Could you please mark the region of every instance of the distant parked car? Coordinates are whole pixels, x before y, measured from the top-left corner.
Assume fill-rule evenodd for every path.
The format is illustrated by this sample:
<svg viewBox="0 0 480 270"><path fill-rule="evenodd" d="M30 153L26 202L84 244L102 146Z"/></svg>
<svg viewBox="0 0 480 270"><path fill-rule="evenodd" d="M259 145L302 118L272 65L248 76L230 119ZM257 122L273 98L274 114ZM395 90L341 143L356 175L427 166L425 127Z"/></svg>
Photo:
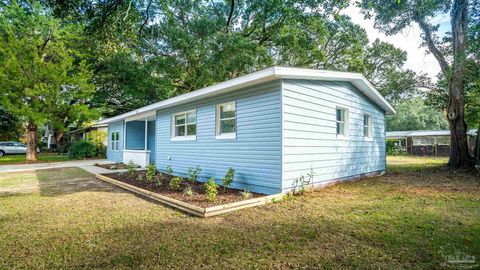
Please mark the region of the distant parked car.
<svg viewBox="0 0 480 270"><path fill-rule="evenodd" d="M23 144L18 142L10 141L8 142L0 142L0 157L2 157L7 154L26 154L27 149L26 145ZM37 149L37 152L39 152L39 149Z"/></svg>

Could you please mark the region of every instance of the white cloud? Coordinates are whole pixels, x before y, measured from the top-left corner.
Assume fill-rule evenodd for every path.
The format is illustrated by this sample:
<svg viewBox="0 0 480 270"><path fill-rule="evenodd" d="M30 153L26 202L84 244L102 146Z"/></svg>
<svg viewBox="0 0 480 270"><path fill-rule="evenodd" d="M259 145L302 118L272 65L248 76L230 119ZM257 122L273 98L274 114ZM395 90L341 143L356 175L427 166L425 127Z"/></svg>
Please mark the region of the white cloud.
<svg viewBox="0 0 480 270"><path fill-rule="evenodd" d="M413 24L409 27L405 28L401 33L391 36L387 36L374 28L374 19L364 19L364 16L359 8L351 4L347 9L345 9L342 13L351 17L353 22L362 26L366 31L370 42L372 42L376 39L390 43L407 52L408 58L404 67L417 72L427 73L434 81L436 79L436 75L440 72L440 67L433 55L427 53L426 47L421 47L422 40L421 39L421 31L417 25ZM438 16L431 21L437 24L441 22L443 30L445 25L449 23L448 16Z"/></svg>

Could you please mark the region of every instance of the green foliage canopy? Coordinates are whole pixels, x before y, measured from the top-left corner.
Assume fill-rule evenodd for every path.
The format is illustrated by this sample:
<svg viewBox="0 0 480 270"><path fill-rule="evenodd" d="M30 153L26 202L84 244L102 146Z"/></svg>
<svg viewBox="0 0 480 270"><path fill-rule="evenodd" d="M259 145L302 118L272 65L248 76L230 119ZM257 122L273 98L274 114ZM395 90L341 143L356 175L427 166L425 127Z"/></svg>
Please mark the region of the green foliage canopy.
<svg viewBox="0 0 480 270"><path fill-rule="evenodd" d="M0 139L1 141L10 140L17 140L20 136L22 132L22 127L21 123L17 117L7 110L1 106L0 107Z"/></svg>
<svg viewBox="0 0 480 270"><path fill-rule="evenodd" d="M83 39L81 26L75 25L63 25L37 3L29 4L13 2L8 4L0 4L0 88L3 92L0 98L2 105L22 120L36 126L51 122L58 128L64 127L71 119L88 118L91 113L88 107L88 102L96 89L90 82L92 75L85 62L81 60L81 54L76 49L74 45Z"/></svg>
<svg viewBox="0 0 480 270"><path fill-rule="evenodd" d="M94 81L98 88L94 101L96 106L105 107L104 116L110 116L128 111L163 99L192 91L219 82L233 78L273 65L295 66L365 73L374 84L392 102L409 97L415 92L419 77L412 71L402 69L407 56L404 52L387 43L376 41L370 45L365 30L359 25L354 24L348 16L338 14L350 1L311 0L293 1L268 0L264 1L235 1L232 17L228 19L232 3L224 1L118 1L112 0L93 4L83 4L75 1L67 7L57 6L54 1L45 1L61 16L71 19L73 15L82 19L95 45L91 64L95 66Z"/></svg>
<svg viewBox="0 0 480 270"><path fill-rule="evenodd" d="M395 115L387 116L387 130L390 131L417 130L441 130L448 129L448 123L444 115L437 109L427 106L421 97L418 97L410 99L401 102L396 105L397 114Z"/></svg>

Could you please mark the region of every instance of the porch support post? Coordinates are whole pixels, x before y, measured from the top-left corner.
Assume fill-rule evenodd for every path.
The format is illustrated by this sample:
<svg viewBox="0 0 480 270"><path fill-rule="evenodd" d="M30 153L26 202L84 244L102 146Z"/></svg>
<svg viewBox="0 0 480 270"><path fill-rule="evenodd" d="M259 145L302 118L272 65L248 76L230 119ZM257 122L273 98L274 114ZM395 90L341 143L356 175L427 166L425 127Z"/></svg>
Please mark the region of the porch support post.
<svg viewBox="0 0 480 270"><path fill-rule="evenodd" d="M123 150L126 150L126 135L127 137L126 122L128 121L124 120L124 124L123 127L124 125L123 140Z"/></svg>
<svg viewBox="0 0 480 270"><path fill-rule="evenodd" d="M147 137L148 131L147 127L148 123L147 118L143 119L145 120L145 139L144 146L144 150L147 151Z"/></svg>

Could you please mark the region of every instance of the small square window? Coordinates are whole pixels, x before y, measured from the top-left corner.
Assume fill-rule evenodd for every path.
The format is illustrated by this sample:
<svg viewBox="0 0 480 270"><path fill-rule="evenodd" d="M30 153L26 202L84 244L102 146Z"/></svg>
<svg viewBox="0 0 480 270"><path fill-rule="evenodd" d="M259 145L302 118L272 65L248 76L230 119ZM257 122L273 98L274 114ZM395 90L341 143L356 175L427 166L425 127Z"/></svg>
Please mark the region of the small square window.
<svg viewBox="0 0 480 270"><path fill-rule="evenodd" d="M177 113L173 115L172 124L172 140L196 140L196 111L190 111L186 112Z"/></svg>

